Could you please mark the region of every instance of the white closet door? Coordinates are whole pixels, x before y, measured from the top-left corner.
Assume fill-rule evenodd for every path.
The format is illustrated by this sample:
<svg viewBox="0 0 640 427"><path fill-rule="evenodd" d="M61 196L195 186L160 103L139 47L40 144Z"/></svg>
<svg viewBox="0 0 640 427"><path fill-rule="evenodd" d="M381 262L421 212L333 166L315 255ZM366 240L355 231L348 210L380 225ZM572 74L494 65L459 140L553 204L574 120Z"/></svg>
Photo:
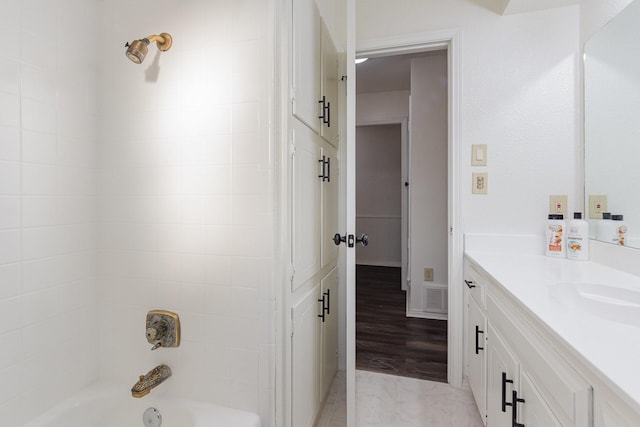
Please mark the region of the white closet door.
<svg viewBox="0 0 640 427"><path fill-rule="evenodd" d="M293 18L293 60L292 74L293 115L319 134L320 130L319 108L321 67L320 40L320 16L315 0L292 0Z"/></svg>
<svg viewBox="0 0 640 427"><path fill-rule="evenodd" d="M310 130L295 120L291 120L295 123L292 138L294 149L292 156L293 170L292 184L293 188L292 203L293 214L292 253L292 262L294 269L294 278L292 282L292 291L296 290L301 285L319 271L321 263L321 246L320 242L321 224L321 190L320 165L321 153L320 146L313 141L319 137Z"/></svg>

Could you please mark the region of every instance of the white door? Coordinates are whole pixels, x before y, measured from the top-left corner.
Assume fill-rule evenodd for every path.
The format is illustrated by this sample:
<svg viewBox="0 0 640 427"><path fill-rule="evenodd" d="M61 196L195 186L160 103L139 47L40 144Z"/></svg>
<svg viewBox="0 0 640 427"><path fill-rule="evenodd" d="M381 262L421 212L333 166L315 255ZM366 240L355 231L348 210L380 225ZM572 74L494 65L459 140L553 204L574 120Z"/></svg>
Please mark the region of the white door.
<svg viewBox="0 0 640 427"><path fill-rule="evenodd" d="M292 292L296 290L304 283L317 273L321 265L321 186L319 177L321 153L320 145L314 141L321 138L297 120L291 120L293 129L292 142L293 147L292 158L292 177L293 195L292 206L293 210L292 263L295 269L294 279L292 283Z"/></svg>
<svg viewBox="0 0 640 427"><path fill-rule="evenodd" d="M308 427L313 426L320 401L320 343L321 323L318 317L322 309L319 300L321 300L321 290L319 282L292 308L292 319L294 327L292 341L292 426Z"/></svg>
<svg viewBox="0 0 640 427"><path fill-rule="evenodd" d="M322 373L321 388L322 392L321 396L326 396L332 383L338 368L338 310L339 306L338 293L338 276L335 268L322 279L321 286L323 297L325 298L324 315L322 326Z"/></svg>
<svg viewBox="0 0 640 427"><path fill-rule="evenodd" d="M468 374L469 384L475 398L479 410L483 418L486 414L486 323L486 318L473 298L469 296L468 301L467 324L466 330L468 359Z"/></svg>
<svg viewBox="0 0 640 427"><path fill-rule="evenodd" d="M512 423L512 391L519 389L519 367L515 358L508 349L502 339L493 328L491 324L488 325L488 359L487 388L487 423L492 427L511 427Z"/></svg>
<svg viewBox="0 0 640 427"><path fill-rule="evenodd" d="M517 422L527 427L561 427L562 425L555 416L544 400L542 396L535 387L533 382L526 372L527 371L521 370L520 389L517 393L518 402L514 402L515 407L511 409L515 411ZM516 396L515 393L512 398Z"/></svg>
<svg viewBox="0 0 640 427"><path fill-rule="evenodd" d="M315 0L292 0L293 20L293 60L292 81L293 115L316 132L320 133L319 107L321 74L320 65L321 58L320 49L320 16Z"/></svg>

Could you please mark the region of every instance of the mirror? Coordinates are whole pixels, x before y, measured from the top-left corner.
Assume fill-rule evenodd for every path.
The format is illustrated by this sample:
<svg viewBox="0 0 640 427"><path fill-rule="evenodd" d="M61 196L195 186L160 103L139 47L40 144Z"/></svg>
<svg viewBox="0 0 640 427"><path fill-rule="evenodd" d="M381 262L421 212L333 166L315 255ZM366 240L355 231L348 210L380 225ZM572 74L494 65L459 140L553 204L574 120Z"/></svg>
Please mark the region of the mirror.
<svg viewBox="0 0 640 427"><path fill-rule="evenodd" d="M585 202L587 206L585 217L589 220L591 237L595 239L598 220L589 218L589 195L607 195L607 210L613 214L623 214L627 229L626 246L640 248L640 159L640 0L635 0L586 43L584 61L585 107Z"/></svg>

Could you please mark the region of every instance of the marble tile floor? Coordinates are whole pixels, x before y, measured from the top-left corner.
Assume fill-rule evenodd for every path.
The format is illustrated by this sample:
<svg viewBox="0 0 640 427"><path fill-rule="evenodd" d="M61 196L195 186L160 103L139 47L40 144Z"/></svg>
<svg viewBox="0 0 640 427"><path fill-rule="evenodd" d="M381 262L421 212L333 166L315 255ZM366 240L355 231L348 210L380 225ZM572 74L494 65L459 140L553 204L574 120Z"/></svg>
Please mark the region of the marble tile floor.
<svg viewBox="0 0 640 427"><path fill-rule="evenodd" d="M357 427L379 426L390 427L484 427L470 391L457 389L443 383L365 371L356 370L356 381ZM319 427L346 427L346 384L344 371L339 371L333 384L317 425Z"/></svg>

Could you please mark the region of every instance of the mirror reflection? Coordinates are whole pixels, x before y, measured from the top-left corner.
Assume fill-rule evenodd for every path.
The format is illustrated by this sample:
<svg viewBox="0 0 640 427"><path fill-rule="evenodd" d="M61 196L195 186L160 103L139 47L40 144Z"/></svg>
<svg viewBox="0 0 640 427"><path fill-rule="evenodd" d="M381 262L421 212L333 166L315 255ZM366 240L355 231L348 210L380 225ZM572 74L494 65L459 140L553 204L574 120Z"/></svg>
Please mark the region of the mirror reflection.
<svg viewBox="0 0 640 427"><path fill-rule="evenodd" d="M640 1L635 0L585 44L585 199L591 237L611 242L610 236L604 236L602 232L607 226L602 219L602 212L623 215L622 225L626 225L627 231L623 244L640 249L640 168L638 164L640 157Z"/></svg>

